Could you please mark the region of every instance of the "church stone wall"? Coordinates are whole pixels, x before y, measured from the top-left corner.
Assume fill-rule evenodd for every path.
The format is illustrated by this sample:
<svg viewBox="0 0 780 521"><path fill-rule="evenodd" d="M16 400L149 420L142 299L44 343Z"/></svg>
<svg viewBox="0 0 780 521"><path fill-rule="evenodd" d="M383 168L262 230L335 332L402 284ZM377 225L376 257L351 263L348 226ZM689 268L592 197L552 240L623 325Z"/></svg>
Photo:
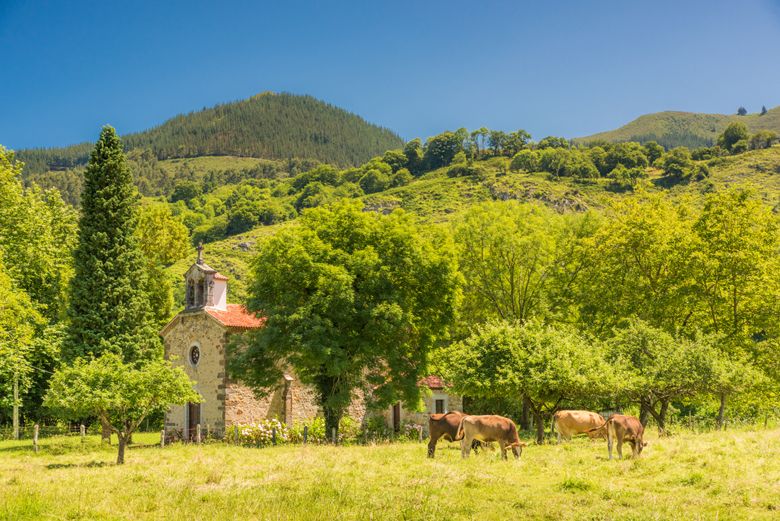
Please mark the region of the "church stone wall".
<svg viewBox="0 0 780 521"><path fill-rule="evenodd" d="M224 431L225 419L224 401L226 377L225 356L226 331L203 311L190 313L181 313L163 333L166 358L170 359L174 365L182 368L195 383L194 388L202 398L200 418L202 427L205 431L207 427L211 432L220 433ZM166 430L179 432L183 436L187 436L187 412L185 406L173 406L166 416ZM195 345L199 346L200 358L197 365L190 363L190 349Z"/></svg>

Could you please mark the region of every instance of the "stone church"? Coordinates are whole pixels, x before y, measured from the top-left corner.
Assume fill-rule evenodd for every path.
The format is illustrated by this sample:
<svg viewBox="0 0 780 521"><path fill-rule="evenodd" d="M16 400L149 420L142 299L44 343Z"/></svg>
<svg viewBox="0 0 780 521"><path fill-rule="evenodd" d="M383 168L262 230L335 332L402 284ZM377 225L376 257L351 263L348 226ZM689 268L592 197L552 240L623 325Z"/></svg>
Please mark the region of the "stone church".
<svg viewBox="0 0 780 521"><path fill-rule="evenodd" d="M313 389L300 383L291 372L285 374L279 385L264 397L258 399L249 388L228 377L226 347L231 335L263 327L264 320L247 311L243 305L228 303L228 278L206 264L203 259L203 248L199 245L197 261L185 273L185 307L160 332L164 341L166 358L182 368L195 383L195 390L203 397L200 404L191 403L185 406L172 406L166 415L165 424L167 435L175 439L193 439L198 426L216 436L224 435L226 427L235 424L248 424L273 417L289 424L310 419L321 414ZM419 423L427 427L427 414L462 409L462 398L448 393L444 384L438 377L430 376L419 383L431 389L425 398L426 412L406 411L400 402L384 410L367 411L363 397L356 397L346 413L358 422L364 422L369 414L383 416L388 427L398 430L406 422Z"/></svg>

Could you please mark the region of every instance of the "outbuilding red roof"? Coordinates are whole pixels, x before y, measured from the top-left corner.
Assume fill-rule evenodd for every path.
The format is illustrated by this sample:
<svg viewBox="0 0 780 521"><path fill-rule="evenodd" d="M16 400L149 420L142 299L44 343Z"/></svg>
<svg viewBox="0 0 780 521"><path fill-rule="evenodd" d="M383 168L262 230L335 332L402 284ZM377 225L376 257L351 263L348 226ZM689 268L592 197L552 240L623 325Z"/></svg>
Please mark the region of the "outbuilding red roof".
<svg viewBox="0 0 780 521"><path fill-rule="evenodd" d="M222 324L227 327L245 329L254 329L263 327L265 323L265 318L257 317L246 309L243 305L235 304L227 304L227 310L222 310L211 307L205 308L206 312Z"/></svg>
<svg viewBox="0 0 780 521"><path fill-rule="evenodd" d="M218 272L213 275L215 280L221 280L225 281L229 280L228 277Z"/></svg>
<svg viewBox="0 0 780 521"><path fill-rule="evenodd" d="M418 385L421 386L425 385L430 389L441 389L445 388L446 384L439 376L431 375L424 378L419 381Z"/></svg>

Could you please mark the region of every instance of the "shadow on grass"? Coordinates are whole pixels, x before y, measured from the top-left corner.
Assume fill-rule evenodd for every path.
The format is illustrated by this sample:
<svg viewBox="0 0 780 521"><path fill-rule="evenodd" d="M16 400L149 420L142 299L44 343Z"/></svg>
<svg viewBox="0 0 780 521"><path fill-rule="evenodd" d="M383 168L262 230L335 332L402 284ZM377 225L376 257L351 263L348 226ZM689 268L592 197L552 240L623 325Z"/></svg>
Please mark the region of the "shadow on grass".
<svg viewBox="0 0 780 521"><path fill-rule="evenodd" d="M109 466L115 466L115 463L110 463L103 461L90 461L92 462L78 464L70 463L68 464L54 463L46 465L45 469L46 468L50 470L79 467L82 468L99 468Z"/></svg>

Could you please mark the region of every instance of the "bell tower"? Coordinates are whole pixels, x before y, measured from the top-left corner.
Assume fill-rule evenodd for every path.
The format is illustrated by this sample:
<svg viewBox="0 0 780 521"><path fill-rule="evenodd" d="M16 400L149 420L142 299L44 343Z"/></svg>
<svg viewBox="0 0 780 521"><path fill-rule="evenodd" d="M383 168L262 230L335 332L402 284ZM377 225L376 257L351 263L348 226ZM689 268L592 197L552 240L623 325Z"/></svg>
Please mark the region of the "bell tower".
<svg viewBox="0 0 780 521"><path fill-rule="evenodd" d="M198 254L196 263L191 266L185 274L185 311L197 310L209 307L223 310L227 309L227 278L206 264L203 259L203 246L201 242L197 247Z"/></svg>

